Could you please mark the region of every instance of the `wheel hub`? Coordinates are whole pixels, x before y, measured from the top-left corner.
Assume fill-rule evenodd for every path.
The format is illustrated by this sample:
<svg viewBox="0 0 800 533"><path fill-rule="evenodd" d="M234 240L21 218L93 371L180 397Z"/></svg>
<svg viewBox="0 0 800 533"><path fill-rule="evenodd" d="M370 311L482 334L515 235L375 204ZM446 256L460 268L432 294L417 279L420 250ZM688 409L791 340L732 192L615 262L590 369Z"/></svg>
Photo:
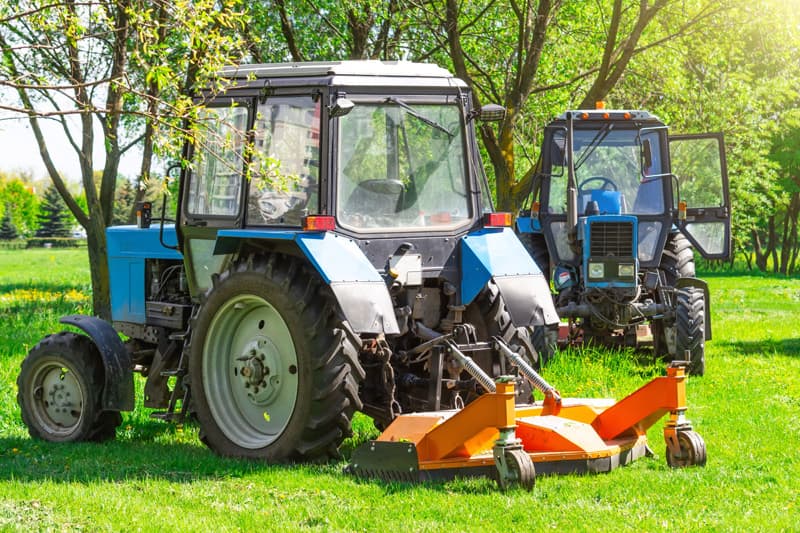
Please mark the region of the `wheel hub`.
<svg viewBox="0 0 800 533"><path fill-rule="evenodd" d="M56 424L63 427L70 427L76 424L80 417L81 398L80 389L74 377L65 369L53 367L45 373L40 386L34 390L34 394L41 402L47 416Z"/></svg>
<svg viewBox="0 0 800 533"><path fill-rule="evenodd" d="M282 381L282 370L277 349L268 338L262 337L247 344L243 354L237 358L238 363L235 368L234 372L238 377L240 385L247 390L247 396L252 403L258 405L268 405L280 391Z"/></svg>

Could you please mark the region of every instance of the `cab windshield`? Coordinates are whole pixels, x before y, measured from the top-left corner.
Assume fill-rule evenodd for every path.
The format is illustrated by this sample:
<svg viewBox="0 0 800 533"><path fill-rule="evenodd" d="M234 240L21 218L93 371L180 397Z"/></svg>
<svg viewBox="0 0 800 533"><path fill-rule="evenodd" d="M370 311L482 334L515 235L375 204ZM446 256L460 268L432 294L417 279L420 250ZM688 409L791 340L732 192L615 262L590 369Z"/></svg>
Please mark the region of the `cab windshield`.
<svg viewBox="0 0 800 533"><path fill-rule="evenodd" d="M608 123L597 129L587 130L575 129L573 133L574 143L575 176L578 189L578 215L590 214L587 210L597 211L593 214L660 214L665 211L664 198L664 172L658 135L656 131L643 131L639 137L639 131L631 129L615 129L613 123ZM566 130L557 130L551 139L551 175L547 206L549 213L566 214L567 198L567 178L566 159L563 155L566 135ZM649 141L651 152L651 168L642 169L641 158L641 142Z"/></svg>
<svg viewBox="0 0 800 533"><path fill-rule="evenodd" d="M468 224L470 220L470 205L466 177L462 119L459 106L452 104L411 104L391 97L379 103L359 103L346 115L339 118L339 132L337 178L337 219L340 225L362 231L433 229L448 230Z"/></svg>

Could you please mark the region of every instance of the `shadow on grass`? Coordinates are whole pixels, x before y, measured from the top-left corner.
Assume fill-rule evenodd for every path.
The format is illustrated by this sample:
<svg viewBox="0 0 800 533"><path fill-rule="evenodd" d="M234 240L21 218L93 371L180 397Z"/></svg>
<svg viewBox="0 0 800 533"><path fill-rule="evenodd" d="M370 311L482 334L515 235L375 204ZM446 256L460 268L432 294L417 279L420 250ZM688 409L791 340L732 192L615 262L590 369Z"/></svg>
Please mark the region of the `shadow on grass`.
<svg viewBox="0 0 800 533"><path fill-rule="evenodd" d="M714 343L715 347L728 351L739 353L743 355L770 355L777 354L795 357L800 357L800 338L791 338L789 339L769 339L754 341L737 341L715 340Z"/></svg>
<svg viewBox="0 0 800 533"><path fill-rule="evenodd" d="M297 468L307 470L313 466L284 464L268 464L261 462L218 457L200 443L162 443L133 440L120 440L101 443L52 443L26 438L0 438L0 480L26 482L84 483L103 482L127 482L139 480L160 480L178 483L190 483L198 480L235 478L254 473L272 472L278 474Z"/></svg>

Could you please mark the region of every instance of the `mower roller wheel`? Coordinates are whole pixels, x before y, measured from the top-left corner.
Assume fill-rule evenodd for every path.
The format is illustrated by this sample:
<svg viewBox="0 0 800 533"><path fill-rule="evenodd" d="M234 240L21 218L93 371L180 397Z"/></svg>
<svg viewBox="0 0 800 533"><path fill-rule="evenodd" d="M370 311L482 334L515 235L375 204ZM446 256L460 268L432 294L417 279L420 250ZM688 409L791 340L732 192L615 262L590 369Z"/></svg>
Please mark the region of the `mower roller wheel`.
<svg viewBox="0 0 800 533"><path fill-rule="evenodd" d="M685 431L678 431L677 438L680 451L679 454L675 454L667 447L666 457L668 465L673 468L680 468L690 466L705 466L707 459L705 442L698 433L690 430Z"/></svg>
<svg viewBox="0 0 800 533"><path fill-rule="evenodd" d="M531 491L535 485L535 477L536 477L534 464L530 457L522 448L518 449L504 450L503 455L505 464L505 468L498 467L496 480L500 489L504 491L516 486L518 486L526 490Z"/></svg>
<svg viewBox="0 0 800 533"><path fill-rule="evenodd" d="M329 290L299 260L274 254L269 256L252 256L236 263L217 279L192 321L189 370L193 410L199 421L201 440L219 455L276 461L323 459L338 456L338 446L351 432L350 424L353 413L362 407L358 395L359 382L364 376L357 358L359 340L344 322Z"/></svg>
<svg viewBox="0 0 800 533"><path fill-rule="evenodd" d="M18 391L17 398L23 420L32 437L55 442L102 441L113 438L117 427L121 422L120 412L102 410L101 401L103 382L103 365L94 345L88 337L70 332L61 332L45 337L32 349L22 363L20 373L17 379Z"/></svg>

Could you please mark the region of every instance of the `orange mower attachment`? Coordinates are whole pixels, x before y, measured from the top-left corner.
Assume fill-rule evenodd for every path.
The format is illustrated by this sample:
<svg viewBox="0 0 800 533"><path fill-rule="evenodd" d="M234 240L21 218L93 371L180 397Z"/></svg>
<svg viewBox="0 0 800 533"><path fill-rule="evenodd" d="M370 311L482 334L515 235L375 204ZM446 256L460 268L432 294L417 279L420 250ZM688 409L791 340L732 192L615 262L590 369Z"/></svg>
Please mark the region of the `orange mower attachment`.
<svg viewBox="0 0 800 533"><path fill-rule="evenodd" d="M358 477L411 482L467 476L486 476L495 478L502 490L516 484L532 490L537 474L560 473L605 472L651 453L647 446L646 431L665 415L669 415L664 431L667 448L667 462L671 467L702 466L706 463L705 444L686 418L685 362L673 362L667 369L667 375L655 378L619 402L605 399L562 399L533 369L525 368L525 377L546 394L544 401L526 405L515 405L515 386L512 378L499 378L495 384L495 391L486 393L459 410L414 413L398 416L380 436L356 449L347 470Z"/></svg>

